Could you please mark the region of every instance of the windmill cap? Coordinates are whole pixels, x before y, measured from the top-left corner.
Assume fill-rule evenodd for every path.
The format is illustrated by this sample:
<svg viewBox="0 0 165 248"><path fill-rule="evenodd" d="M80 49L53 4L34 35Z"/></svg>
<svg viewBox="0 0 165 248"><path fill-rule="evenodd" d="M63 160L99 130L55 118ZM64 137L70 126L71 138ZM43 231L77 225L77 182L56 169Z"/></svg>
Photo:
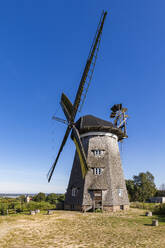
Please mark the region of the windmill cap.
<svg viewBox="0 0 165 248"><path fill-rule="evenodd" d="M80 134L84 134L85 133L94 131L97 132L101 132L99 131L112 133L116 135L117 135L119 140L123 139L125 135L124 134L120 128L117 128L112 124L113 123L99 118L92 115L85 115L78 120L75 125L77 129L78 129Z"/></svg>

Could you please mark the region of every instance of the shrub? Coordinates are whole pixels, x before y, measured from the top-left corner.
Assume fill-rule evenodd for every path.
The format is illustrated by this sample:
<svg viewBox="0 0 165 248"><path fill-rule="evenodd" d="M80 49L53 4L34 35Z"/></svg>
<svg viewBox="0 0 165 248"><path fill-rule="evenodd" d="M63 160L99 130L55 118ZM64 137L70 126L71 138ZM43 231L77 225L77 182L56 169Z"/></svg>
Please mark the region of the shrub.
<svg viewBox="0 0 165 248"><path fill-rule="evenodd" d="M48 202L40 202L38 205L38 209L42 210L46 210L53 209L57 206L55 204L51 204Z"/></svg>
<svg viewBox="0 0 165 248"><path fill-rule="evenodd" d="M43 210L47 210L52 209L56 207L55 205L51 204L48 202L43 202L45 201L40 202L30 201L30 202L26 204L27 209L30 210L34 211L34 210L38 209Z"/></svg>
<svg viewBox="0 0 165 248"><path fill-rule="evenodd" d="M39 193L33 197L33 201L39 202L47 200L46 199L46 195L43 193L41 192Z"/></svg>
<svg viewBox="0 0 165 248"><path fill-rule="evenodd" d="M102 209L96 209L95 212L97 213L101 213L102 211Z"/></svg>
<svg viewBox="0 0 165 248"><path fill-rule="evenodd" d="M35 211L33 210L38 209L38 202L32 201L30 201L30 202L26 204L26 208L29 210Z"/></svg>
<svg viewBox="0 0 165 248"><path fill-rule="evenodd" d="M0 206L0 214L2 215L6 215L7 213L8 208L8 204L6 203L1 203Z"/></svg>
<svg viewBox="0 0 165 248"><path fill-rule="evenodd" d="M160 205L155 203L150 203L136 202L132 202L130 206L130 207L135 208L143 209L153 211L157 205Z"/></svg>
<svg viewBox="0 0 165 248"><path fill-rule="evenodd" d="M46 201L52 204L56 204L57 202L57 200L58 196L54 193L50 193L52 194L48 194L46 198Z"/></svg>
<svg viewBox="0 0 165 248"><path fill-rule="evenodd" d="M165 202L164 204L156 203L148 203L136 202L132 202L130 206L133 208L136 208L148 210L152 211L155 214L161 214L165 215Z"/></svg>
<svg viewBox="0 0 165 248"><path fill-rule="evenodd" d="M165 215L165 203L161 204L160 204L156 206L153 212L155 213L153 214L158 214Z"/></svg>

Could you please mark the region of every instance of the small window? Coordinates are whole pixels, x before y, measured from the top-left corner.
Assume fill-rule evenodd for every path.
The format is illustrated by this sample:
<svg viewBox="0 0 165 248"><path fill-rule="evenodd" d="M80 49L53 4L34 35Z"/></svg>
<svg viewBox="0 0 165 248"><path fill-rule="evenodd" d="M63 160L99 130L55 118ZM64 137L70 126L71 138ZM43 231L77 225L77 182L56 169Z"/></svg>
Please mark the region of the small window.
<svg viewBox="0 0 165 248"><path fill-rule="evenodd" d="M104 152L106 151L98 149L96 150L92 150L93 155L96 156L100 156L104 155Z"/></svg>
<svg viewBox="0 0 165 248"><path fill-rule="evenodd" d="M72 195L74 198L77 194L78 190L75 186L73 189L72 187Z"/></svg>
<svg viewBox="0 0 165 248"><path fill-rule="evenodd" d="M124 210L124 205L120 205L120 210Z"/></svg>
<svg viewBox="0 0 165 248"><path fill-rule="evenodd" d="M101 175L103 170L103 168L93 168L93 174L96 175Z"/></svg>
<svg viewBox="0 0 165 248"><path fill-rule="evenodd" d="M122 197L123 195L123 189L118 189L118 193L119 197Z"/></svg>

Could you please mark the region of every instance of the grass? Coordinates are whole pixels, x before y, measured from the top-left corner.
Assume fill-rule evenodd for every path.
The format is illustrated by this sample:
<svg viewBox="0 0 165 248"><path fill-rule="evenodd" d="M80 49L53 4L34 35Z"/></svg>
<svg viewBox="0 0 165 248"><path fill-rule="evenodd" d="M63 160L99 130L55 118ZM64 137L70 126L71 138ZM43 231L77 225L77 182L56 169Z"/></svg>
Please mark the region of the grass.
<svg viewBox="0 0 165 248"><path fill-rule="evenodd" d="M45 213L41 213L34 216L26 215L0 216L0 248L21 248L23 247L28 248L44 247L42 248L65 247L82 248L86 247L91 248L128 247L132 248L137 247L165 247L165 216L158 217L160 216L145 217L145 211L140 209L131 209L127 212L109 213L85 213L65 211L57 211L52 215L46 215ZM159 220L159 226L155 227L151 226L152 220L156 218Z"/></svg>

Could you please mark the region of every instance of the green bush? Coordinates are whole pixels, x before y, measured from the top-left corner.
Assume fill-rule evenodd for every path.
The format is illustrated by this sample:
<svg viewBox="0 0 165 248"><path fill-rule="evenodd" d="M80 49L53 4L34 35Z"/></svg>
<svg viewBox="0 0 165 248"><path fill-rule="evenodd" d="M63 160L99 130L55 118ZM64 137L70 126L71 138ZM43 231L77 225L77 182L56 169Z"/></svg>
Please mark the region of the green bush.
<svg viewBox="0 0 165 248"><path fill-rule="evenodd" d="M30 202L26 204L27 211L28 210L30 210L35 211L33 210L38 209L38 205L39 203L34 201L30 201Z"/></svg>
<svg viewBox="0 0 165 248"><path fill-rule="evenodd" d="M102 209L96 209L95 212L97 213L101 213L102 211Z"/></svg>
<svg viewBox="0 0 165 248"><path fill-rule="evenodd" d="M132 202L130 206L130 207L135 208L143 209L152 211L155 214L164 214L165 216L165 202L164 204L156 203L148 203L136 202Z"/></svg>
<svg viewBox="0 0 165 248"><path fill-rule="evenodd" d="M6 203L0 203L0 214L2 215L6 215L8 210L8 204Z"/></svg>
<svg viewBox="0 0 165 248"><path fill-rule="evenodd" d="M57 205L51 204L48 202L43 202L45 201L39 202L30 201L30 202L26 204L27 209L29 210L33 210L33 211L37 209L44 210L54 209L56 206Z"/></svg>
<svg viewBox="0 0 165 248"><path fill-rule="evenodd" d="M39 193L33 197L33 201L40 202L45 201L46 200L46 196L45 193L39 192L41 193Z"/></svg>
<svg viewBox="0 0 165 248"><path fill-rule="evenodd" d="M50 193L52 194L48 194L46 198L46 201L52 204L56 204L57 202L57 200L58 196L54 193Z"/></svg>
<svg viewBox="0 0 165 248"><path fill-rule="evenodd" d="M156 203L150 203L136 202L132 202L130 206L130 207L135 208L143 209L153 211L157 205L160 205Z"/></svg>
<svg viewBox="0 0 165 248"><path fill-rule="evenodd" d="M0 198L0 215L4 215L7 214L7 210L9 210L9 213L19 213L32 210L33 211L37 209L44 210L55 209L56 207L56 201L58 204L58 196L61 201L63 199L63 195L57 196L59 195L54 194L50 194L50 196L46 199L49 201L42 200L41 202L42 196L44 200L45 198L43 193L38 193L40 194L37 194L35 199L38 201L31 201L28 203L24 202L24 198L23 197L17 198Z"/></svg>
<svg viewBox="0 0 165 248"><path fill-rule="evenodd" d="M40 202L38 205L38 209L42 210L46 210L53 209L57 206L54 204L52 204L48 202Z"/></svg>
<svg viewBox="0 0 165 248"><path fill-rule="evenodd" d="M161 204L160 204L156 206L153 212L155 213L153 214L158 214L165 215L165 203Z"/></svg>

